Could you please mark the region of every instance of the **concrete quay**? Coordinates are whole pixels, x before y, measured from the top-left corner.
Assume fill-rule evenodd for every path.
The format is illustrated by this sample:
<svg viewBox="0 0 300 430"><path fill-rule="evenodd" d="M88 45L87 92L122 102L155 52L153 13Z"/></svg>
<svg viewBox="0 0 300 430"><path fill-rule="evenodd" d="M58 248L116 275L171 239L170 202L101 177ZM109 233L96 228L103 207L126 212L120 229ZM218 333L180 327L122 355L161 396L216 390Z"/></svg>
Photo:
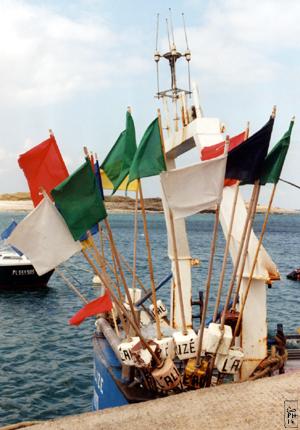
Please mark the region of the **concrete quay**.
<svg viewBox="0 0 300 430"><path fill-rule="evenodd" d="M150 429L171 430L181 429L190 430L218 430L233 429L246 430L300 428L300 370L282 375L261 379L256 381L224 385L216 387L189 392L147 402L78 415L65 417L60 419L46 421L31 425L27 423L26 429L31 430L144 430ZM7 426L5 430L19 429L23 427L20 423L15 426ZM297 416L293 418L291 411L295 406L298 400Z"/></svg>

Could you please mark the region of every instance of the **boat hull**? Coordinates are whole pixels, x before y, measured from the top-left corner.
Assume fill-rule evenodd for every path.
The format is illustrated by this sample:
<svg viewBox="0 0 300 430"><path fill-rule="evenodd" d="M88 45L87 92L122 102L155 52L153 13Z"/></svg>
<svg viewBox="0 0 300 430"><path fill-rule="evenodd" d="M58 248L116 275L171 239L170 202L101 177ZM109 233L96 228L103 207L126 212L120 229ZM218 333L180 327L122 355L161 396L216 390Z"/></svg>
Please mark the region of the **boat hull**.
<svg viewBox="0 0 300 430"><path fill-rule="evenodd" d="M0 288L20 288L41 287L46 286L53 272L53 270L41 276L37 274L33 266L29 264L30 265L25 265L15 266L17 265L0 266Z"/></svg>
<svg viewBox="0 0 300 430"><path fill-rule="evenodd" d="M144 390L138 385L132 386L127 384L125 380L122 379L122 367L120 363L106 338L103 335L96 333L93 338L94 360L94 371L93 384L94 388L92 409L95 411L115 407L122 406L131 403L136 403L146 401L155 398L155 394Z"/></svg>

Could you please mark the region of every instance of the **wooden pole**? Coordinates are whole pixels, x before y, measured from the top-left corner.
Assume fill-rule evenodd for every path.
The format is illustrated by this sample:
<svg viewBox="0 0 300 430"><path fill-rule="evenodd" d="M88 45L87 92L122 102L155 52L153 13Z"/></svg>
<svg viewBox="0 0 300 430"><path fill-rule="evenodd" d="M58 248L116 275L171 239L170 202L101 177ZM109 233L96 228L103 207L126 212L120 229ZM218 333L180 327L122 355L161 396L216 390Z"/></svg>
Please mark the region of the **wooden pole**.
<svg viewBox="0 0 300 430"><path fill-rule="evenodd" d="M150 280L152 292L152 300L154 309L154 313L156 324L157 338L160 340L162 336L160 325L160 321L158 313L156 293L155 285L153 268L151 251L149 238L147 225L146 214L142 189L140 179L138 179L138 188L140 197L140 201L142 213L144 231L147 251Z"/></svg>
<svg viewBox="0 0 300 430"><path fill-rule="evenodd" d="M88 302L88 301L80 292L66 277L59 269L55 268L55 272L63 279L66 284L82 301L83 302L87 304Z"/></svg>
<svg viewBox="0 0 300 430"><path fill-rule="evenodd" d="M232 341L232 344L234 344L235 337L238 332L241 322L246 302L250 288L258 257L264 235L269 217L271 208L273 201L276 189L277 184L275 183L272 191L267 210L265 216L259 240L257 246L256 251L252 265L251 271L249 277L245 292L240 310L239 316L237 322Z"/></svg>
<svg viewBox="0 0 300 430"><path fill-rule="evenodd" d="M234 296L232 307L232 309L236 310L237 300L238 302L239 293L243 276L244 271L247 258L249 245L252 232L253 225L256 212L260 189L260 185L256 194L254 203L252 209L250 220L248 226L248 228L244 245L243 253L241 261L241 265L239 267L239 273L238 277L236 290Z"/></svg>
<svg viewBox="0 0 300 430"><path fill-rule="evenodd" d="M234 286L237 273L239 265L242 252L245 239L250 218L252 211L252 210L259 184L258 185L258 182L254 185L249 205L245 222L242 235L240 242L237 256L235 261L234 266L229 285L229 288L226 296L223 314L224 316L229 306L230 300ZM221 322L221 326L223 326L223 317L222 315Z"/></svg>
<svg viewBox="0 0 300 430"><path fill-rule="evenodd" d="M136 332L140 339L143 345L149 352L155 361L158 366L161 362L153 351L148 344L143 336L139 327L131 316L127 311L122 302L119 301L110 285L109 277L100 272L94 263L87 254L85 250L81 251L93 269L99 277L103 283L106 289L107 288L111 295L111 296L119 310L123 313Z"/></svg>
<svg viewBox="0 0 300 430"><path fill-rule="evenodd" d="M180 309L182 324L182 332L185 336L188 333L187 328L185 316L184 307L182 288L180 272L178 254L176 237L175 230L174 220L172 211L169 207L169 217L171 230L171 234L172 246L174 253L175 272L176 274L177 288L178 292ZM158 119L160 134L162 150L166 164L166 154L164 142L164 138L162 129L160 109L158 109Z"/></svg>
<svg viewBox="0 0 300 430"><path fill-rule="evenodd" d="M125 265L126 267L133 276L133 273L132 269L126 259L119 250L119 256ZM147 291L141 280L136 273L136 280L141 288L142 288L145 293L147 293ZM108 237L106 234L106 238L108 239ZM105 235L105 232L104 233Z"/></svg>
<svg viewBox="0 0 300 430"><path fill-rule="evenodd" d="M137 246L138 226L138 190L136 190L135 208L134 215L134 235L133 254L133 258L132 277L133 275L132 282L132 287L134 291L134 296L135 298L136 280L136 266Z"/></svg>
<svg viewBox="0 0 300 430"><path fill-rule="evenodd" d="M109 239L113 253L113 254L116 259L117 264L122 281L125 291L129 306L136 326L138 326L138 322L136 319L135 310L127 284L122 267L120 261L117 249L115 245L111 229L109 222L107 218L105 218L104 222L108 233Z"/></svg>
<svg viewBox="0 0 300 430"><path fill-rule="evenodd" d="M221 296L224 280L227 262L229 251L230 244L233 225L235 214L237 200L239 189L239 183L238 181L236 188L233 202L230 223L227 236L225 248L224 252L222 265L217 294L214 312L213 317L213 322L216 322L220 303Z"/></svg>
<svg viewBox="0 0 300 430"><path fill-rule="evenodd" d="M215 253L219 221L220 206L218 203L215 213L215 219L214 226L213 235L211 243L211 247L209 263L208 270L206 285L205 301L203 306L201 318L201 322L198 335L198 345L196 357L196 367L199 367L200 363L202 346L203 342L203 337L206 317L208 306L212 273L214 257Z"/></svg>

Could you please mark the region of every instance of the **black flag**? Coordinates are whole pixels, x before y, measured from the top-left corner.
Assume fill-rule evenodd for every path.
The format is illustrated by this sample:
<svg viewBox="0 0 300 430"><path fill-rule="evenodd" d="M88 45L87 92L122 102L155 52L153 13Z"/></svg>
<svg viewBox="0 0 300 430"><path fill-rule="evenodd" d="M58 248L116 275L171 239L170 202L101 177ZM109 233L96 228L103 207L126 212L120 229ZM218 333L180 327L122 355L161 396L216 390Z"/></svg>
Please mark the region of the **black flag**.
<svg viewBox="0 0 300 430"><path fill-rule="evenodd" d="M271 116L268 122L258 131L236 147L230 151L228 153L225 178L230 179L240 180L242 184L252 184L260 177L264 161L267 154L272 132L274 122L274 118Z"/></svg>

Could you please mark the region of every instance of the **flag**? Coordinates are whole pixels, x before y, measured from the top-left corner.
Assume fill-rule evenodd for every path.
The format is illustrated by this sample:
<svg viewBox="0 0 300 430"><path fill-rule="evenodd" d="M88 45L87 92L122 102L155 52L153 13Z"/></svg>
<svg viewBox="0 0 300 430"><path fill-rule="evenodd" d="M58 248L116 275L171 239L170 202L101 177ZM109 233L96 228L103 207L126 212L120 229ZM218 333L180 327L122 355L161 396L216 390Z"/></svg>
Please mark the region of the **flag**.
<svg viewBox="0 0 300 430"><path fill-rule="evenodd" d="M18 224L17 224L15 220L13 220L9 226L1 233L1 239L3 240L7 239ZM21 251L16 248L12 246L11 247L18 255L22 256L24 254Z"/></svg>
<svg viewBox="0 0 300 430"><path fill-rule="evenodd" d="M263 167L263 171L260 180L261 185L265 185L267 183L278 183L287 152L289 147L292 130L295 121L291 121L289 128L280 140L270 152L267 156L264 163Z"/></svg>
<svg viewBox="0 0 300 430"><path fill-rule="evenodd" d="M136 192L138 189L138 182L139 181L135 180L128 184L128 176L126 176L126 177L123 182L122 182L118 188L119 191L132 191ZM108 190L113 190L114 186L105 173L101 168L100 172L103 189Z"/></svg>
<svg viewBox="0 0 300 430"><path fill-rule="evenodd" d="M203 161L218 157L219 156L223 155L224 151L225 143L225 141L209 146L204 147L201 151L201 160ZM246 130L241 133L231 138L230 137L228 152L235 148L236 147L245 140L245 139L247 132Z"/></svg>
<svg viewBox="0 0 300 430"><path fill-rule="evenodd" d="M96 183L101 195L102 199L103 201L104 199L104 194L103 190L102 179L100 173L100 168L98 160L96 160L96 162L94 164L94 172L96 180Z"/></svg>
<svg viewBox="0 0 300 430"><path fill-rule="evenodd" d="M111 310L112 308L112 303L110 297L109 292L106 290L105 294L94 300L88 303L82 308L69 320L69 324L75 325L79 325L80 324L88 317L101 313L107 312Z"/></svg>
<svg viewBox="0 0 300 430"><path fill-rule="evenodd" d="M270 117L269 121L257 132L229 152L227 162L225 177L227 179L235 179L239 180L244 184L253 184L260 176L264 160L267 154L272 131L273 128L274 118Z"/></svg>
<svg viewBox="0 0 300 430"><path fill-rule="evenodd" d="M64 220L49 197L45 194L43 199L36 208L25 217L17 226L5 242L16 247L22 251L31 262L39 276L49 271L68 259L77 252L81 250L81 246L79 242L75 242Z"/></svg>
<svg viewBox="0 0 300 430"><path fill-rule="evenodd" d="M13 220L9 226L1 233L1 239L3 240L7 239L16 227L18 224Z"/></svg>
<svg viewBox="0 0 300 430"><path fill-rule="evenodd" d="M135 129L133 120L131 115L128 111L126 114L126 129L121 133L113 147L105 159L101 166L101 168L106 174L114 186L113 193L117 191L117 190L124 180L128 174L133 159L136 151L136 146Z"/></svg>
<svg viewBox="0 0 300 430"><path fill-rule="evenodd" d="M74 239L77 240L88 230L107 216L106 210L98 188L96 184L96 180L89 159L86 159L85 163L81 166L71 175L59 185L52 190L51 194L69 229Z"/></svg>
<svg viewBox="0 0 300 430"><path fill-rule="evenodd" d="M157 117L148 127L144 134L136 152L129 172L129 178L128 182L131 183L133 180L151 176L157 175L166 169L165 161L163 153L158 119Z"/></svg>
<svg viewBox="0 0 300 430"><path fill-rule="evenodd" d="M20 167L23 171L28 183L32 199L34 206L37 206L43 197L40 191L41 187L49 194L52 189L68 177L68 172L58 147L55 138L51 134L49 138L25 153L20 155L18 162Z"/></svg>
<svg viewBox="0 0 300 430"><path fill-rule="evenodd" d="M200 162L183 168L174 169L161 173L160 177L163 190L168 206L173 212L174 219L183 218L197 213L201 211L214 208L216 204L221 203L227 155L223 155L225 156L204 162Z"/></svg>

